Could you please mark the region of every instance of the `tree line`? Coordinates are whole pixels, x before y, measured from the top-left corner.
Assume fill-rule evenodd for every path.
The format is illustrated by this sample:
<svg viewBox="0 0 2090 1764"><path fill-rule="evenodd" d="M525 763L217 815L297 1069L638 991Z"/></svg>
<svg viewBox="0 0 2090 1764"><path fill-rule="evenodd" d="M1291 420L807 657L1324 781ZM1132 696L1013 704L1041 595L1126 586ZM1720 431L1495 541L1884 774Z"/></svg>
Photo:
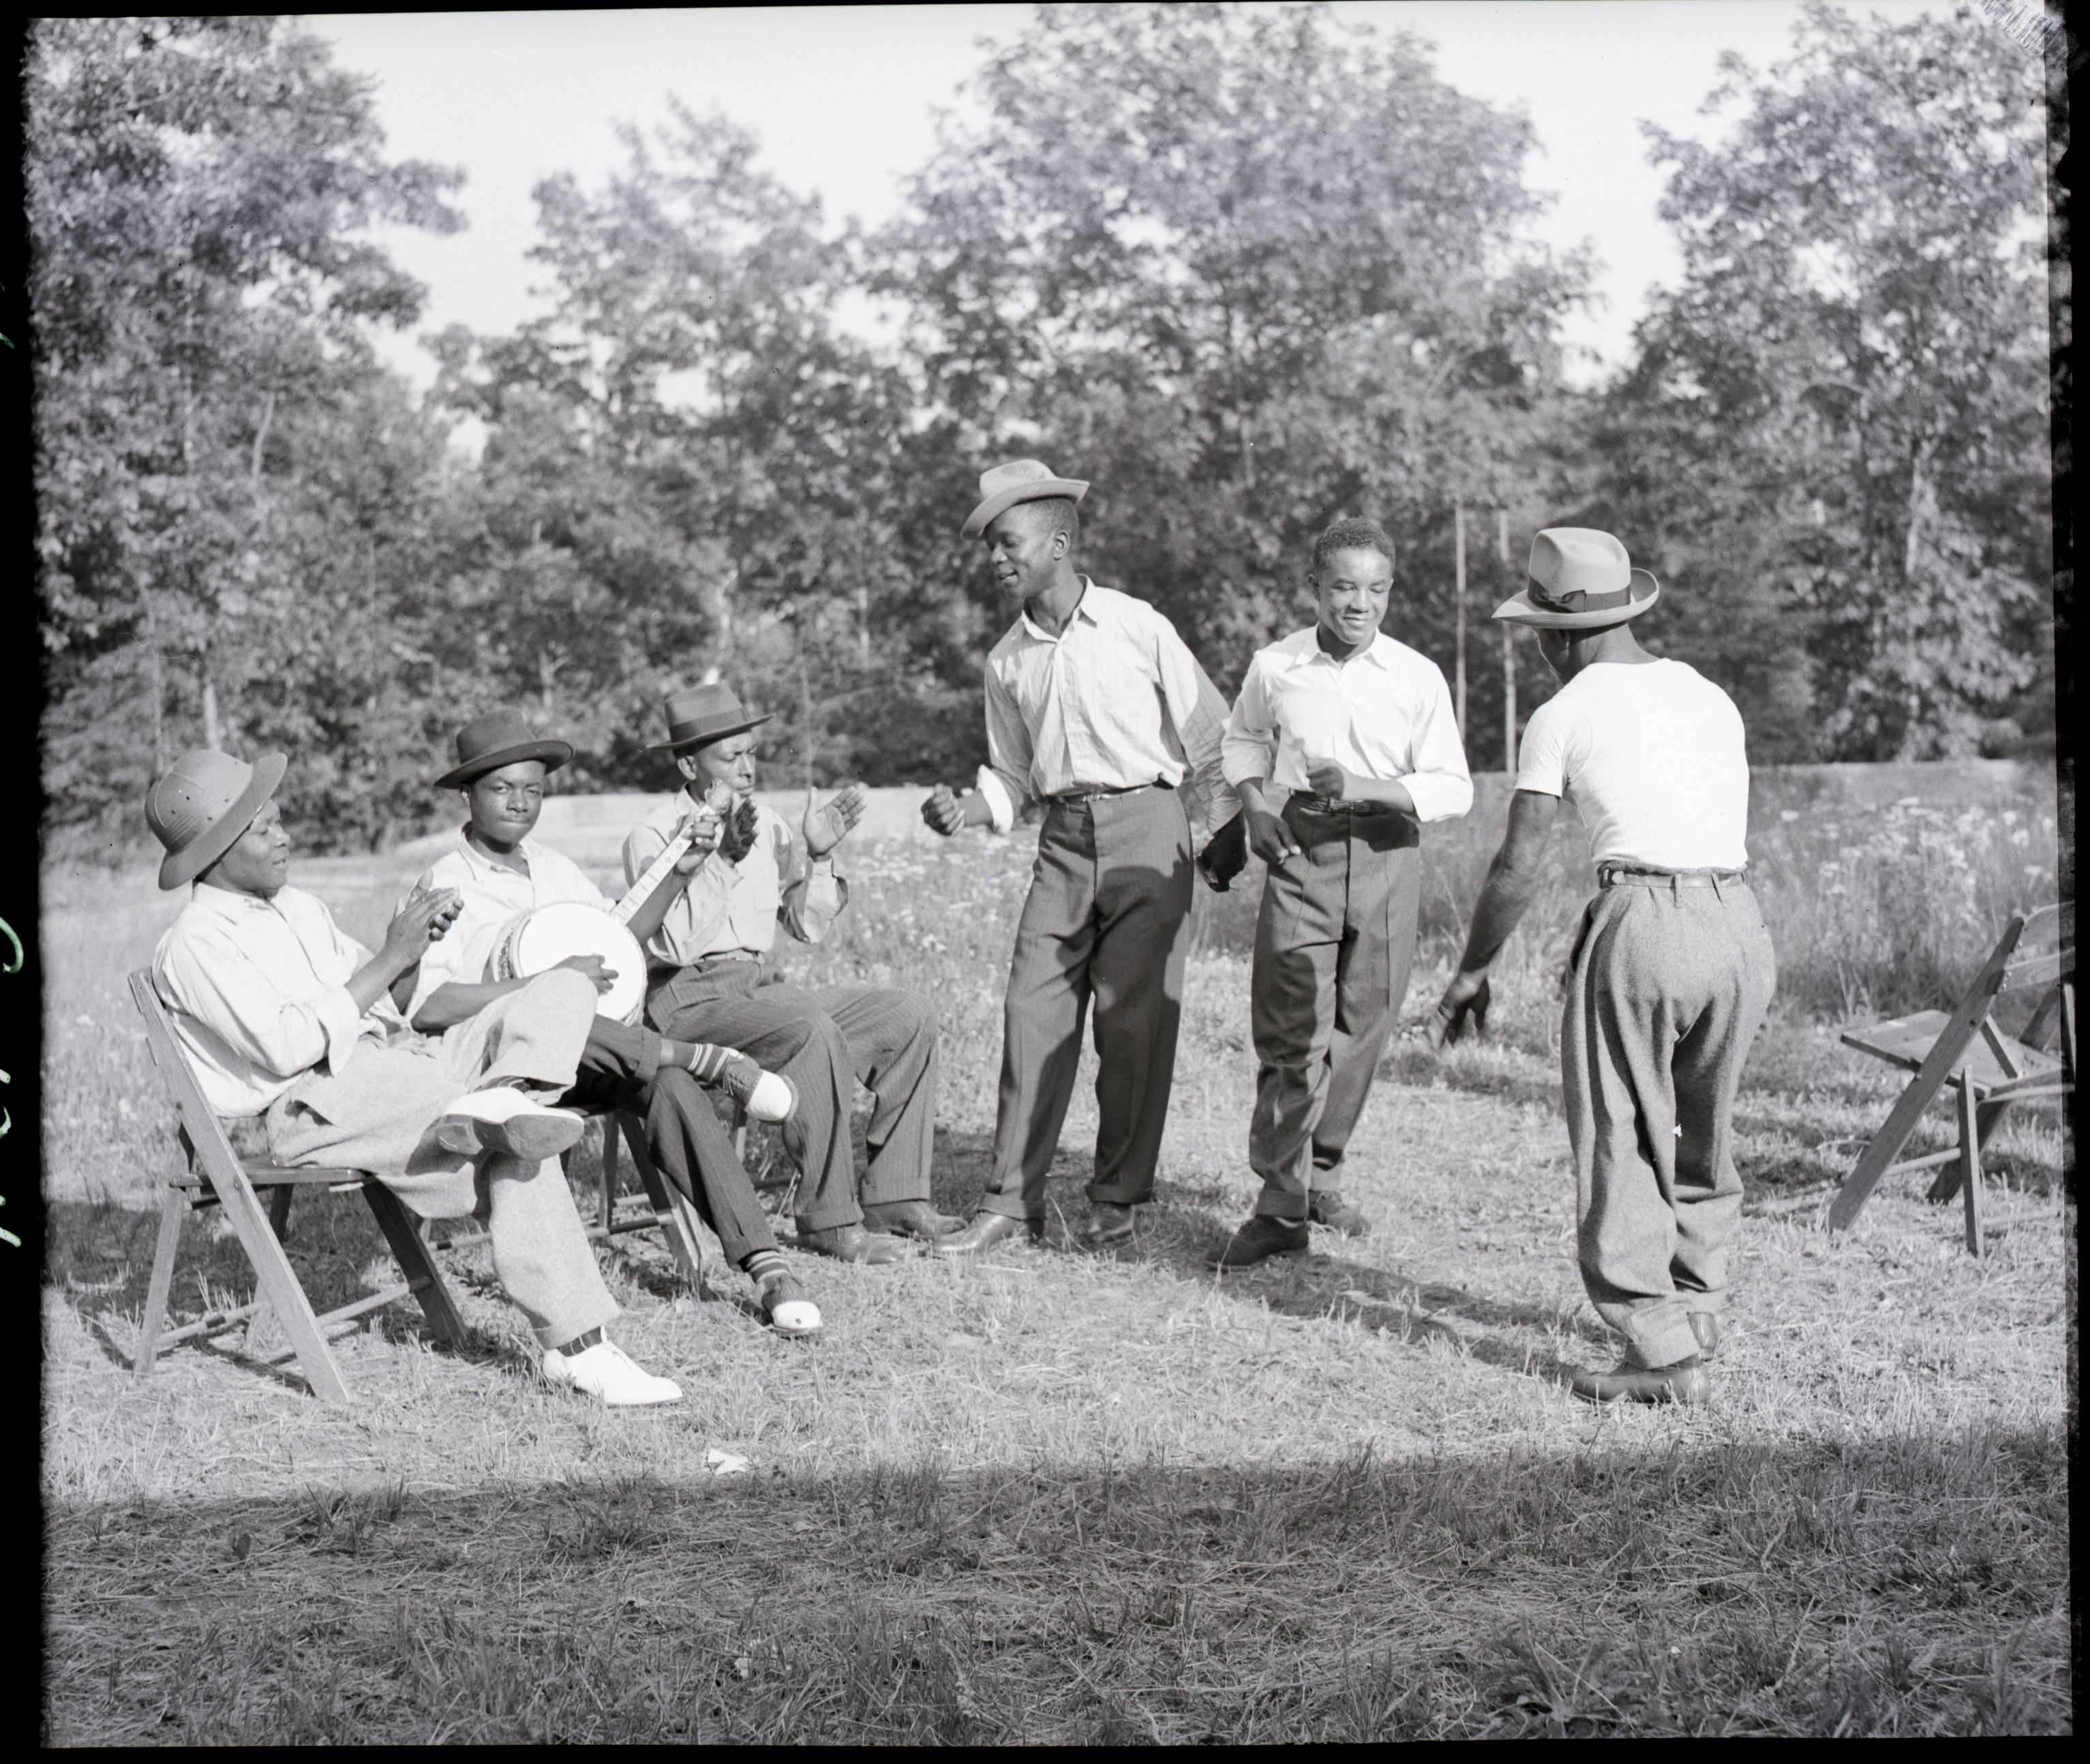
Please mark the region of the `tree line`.
<svg viewBox="0 0 2090 1764"><path fill-rule="evenodd" d="M372 240L379 223L456 230L457 171L387 157L365 80L295 19L46 19L32 29L25 89L48 833L75 845L127 830L149 777L187 745L294 752L286 808L321 844L365 845L429 824L432 763L459 722L492 703L518 702L576 744L569 788L659 788L669 776L648 753L665 687L715 668L766 710L772 774L918 781L966 772L982 754L978 669L1006 616L957 528L985 463L1029 452L1094 482L1084 510L1090 573L1153 600L1229 690L1255 647L1301 620L1307 544L1338 514L1380 518L1401 551L1391 628L1452 671L1463 641L1454 586L1464 554L1469 755L1499 766L1505 695L1525 714L1550 688L1537 656L1485 625L1539 525L1604 526L1671 587L1648 633L1735 692L1759 760L1908 759L2023 751L2052 731L2044 120L2036 68L1972 12L1892 23L1810 9L1778 67L1722 64L1718 144L1646 131L1685 271L1636 327L1632 362L1599 387L1570 383L1562 329L1593 288L1587 257L1534 244L1530 124L1447 84L1413 36L1371 32L1322 7L1047 6L977 71L977 123L948 119L891 225L838 226L762 169L754 135L677 106L599 188L557 175L536 190L545 315L506 336L445 331L425 397L379 364L372 333L419 322L423 291ZM845 320L867 300L888 321L875 342ZM475 458L452 444L465 418L485 437Z"/></svg>

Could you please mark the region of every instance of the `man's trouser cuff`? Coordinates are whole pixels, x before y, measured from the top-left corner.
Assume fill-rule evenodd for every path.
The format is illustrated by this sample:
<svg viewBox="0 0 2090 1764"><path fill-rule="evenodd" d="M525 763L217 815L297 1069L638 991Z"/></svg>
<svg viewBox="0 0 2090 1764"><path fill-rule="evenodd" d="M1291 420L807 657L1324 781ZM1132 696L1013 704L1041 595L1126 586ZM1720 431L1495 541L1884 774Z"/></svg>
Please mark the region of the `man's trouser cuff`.
<svg viewBox="0 0 2090 1764"><path fill-rule="evenodd" d="M1021 1198L1008 1197L997 1193L987 1194L981 1203L977 1211L1018 1220L1031 1224L1043 1224L1042 1215L1034 1215L1027 1213Z"/></svg>

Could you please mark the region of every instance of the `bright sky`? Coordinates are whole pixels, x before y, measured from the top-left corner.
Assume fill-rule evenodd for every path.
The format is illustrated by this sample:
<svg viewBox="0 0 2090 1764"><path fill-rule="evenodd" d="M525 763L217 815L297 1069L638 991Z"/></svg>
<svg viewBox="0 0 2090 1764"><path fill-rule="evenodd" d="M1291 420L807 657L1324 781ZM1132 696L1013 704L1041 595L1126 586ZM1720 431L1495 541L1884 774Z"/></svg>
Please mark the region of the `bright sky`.
<svg viewBox="0 0 2090 1764"><path fill-rule="evenodd" d="M663 122L670 93L698 112L719 110L759 135L765 166L789 186L819 195L828 215L880 222L901 206L901 179L931 152L934 110L961 106L956 89L984 58L981 39L1008 42L1030 15L1026 5L954 5L631 11L316 15L311 20L347 67L376 75L377 110L393 153L463 167L468 231L443 239L398 230L387 238L400 263L430 288L424 325L502 332L535 313L532 184L564 170L597 187L623 161L613 126ZM1674 282L1680 265L1655 211L1662 186L1636 125L1643 118L1679 132L1706 129L1697 108L1716 82L1718 56L1731 48L1757 67L1783 58L1802 7L1789 0L1342 0L1337 12L1385 30L1407 28L1435 45L1440 75L1464 92L1529 110L1542 148L1530 180L1557 199L1537 232L1550 243L1594 247L1603 302L1570 328L1584 381L1623 363L1650 284ZM433 365L416 342L402 338L385 346L393 363L425 385ZM1855 10L1899 17L1929 9L1924 0L1875 0Z"/></svg>

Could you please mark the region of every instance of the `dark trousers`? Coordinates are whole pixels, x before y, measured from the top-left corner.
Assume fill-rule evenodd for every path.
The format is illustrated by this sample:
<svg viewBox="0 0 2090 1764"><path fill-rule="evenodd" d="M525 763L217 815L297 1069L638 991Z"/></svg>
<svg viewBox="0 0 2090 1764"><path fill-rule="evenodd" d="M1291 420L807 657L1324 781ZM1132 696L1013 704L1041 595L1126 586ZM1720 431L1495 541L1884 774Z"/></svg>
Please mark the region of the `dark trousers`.
<svg viewBox="0 0 2090 1764"><path fill-rule="evenodd" d="M1332 1196L1347 1145L1358 1121L1408 984L1417 932L1420 888L1418 824L1399 811L1322 812L1293 798L1282 815L1301 854L1266 873L1252 969L1251 1027L1259 1066L1249 1133L1249 1163L1264 1184L1254 1211L1284 1220L1305 1220L1313 1192Z"/></svg>
<svg viewBox="0 0 2090 1764"><path fill-rule="evenodd" d="M703 1220L717 1236L725 1256L737 1266L754 1252L776 1248L775 1240L748 1176L708 1093L687 1069L660 1066L660 1036L647 1028L630 1026L598 1016L590 1032L569 1097L583 1105L631 1112L643 1120L648 1154L668 1180L688 1197Z"/></svg>
<svg viewBox="0 0 2090 1764"><path fill-rule="evenodd" d="M1004 1042L991 1176L983 1210L1020 1218L1042 1219L1046 1183L1073 1089L1086 1015L1093 996L1099 1121L1093 1177L1086 1191L1092 1203L1137 1204L1150 1199L1172 1082L1192 893L1191 832L1180 795L1153 789L1051 808L1042 827L1032 882L1019 922L1004 1009Z"/></svg>
<svg viewBox="0 0 2090 1764"><path fill-rule="evenodd" d="M929 1198L938 1057L935 1013L927 1000L900 990L759 986L761 964L750 958L690 966L670 976L652 993L647 1018L664 1035L732 1047L793 1081L799 1097L799 1112L783 1137L803 1177L796 1213L802 1228L824 1230L862 1220L849 1129L855 1084L859 1079L874 1093L875 1105L867 1129L868 1158L861 1186L861 1203L875 1204Z"/></svg>

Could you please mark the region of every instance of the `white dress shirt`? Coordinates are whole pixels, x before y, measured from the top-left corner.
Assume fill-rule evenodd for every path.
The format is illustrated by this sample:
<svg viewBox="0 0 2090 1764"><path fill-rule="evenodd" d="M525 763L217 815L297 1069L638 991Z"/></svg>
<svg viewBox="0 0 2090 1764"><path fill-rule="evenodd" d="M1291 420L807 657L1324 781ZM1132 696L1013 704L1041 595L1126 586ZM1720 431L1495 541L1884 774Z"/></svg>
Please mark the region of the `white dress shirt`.
<svg viewBox="0 0 2090 1764"><path fill-rule="evenodd" d="M529 867L527 876L497 863L475 849L461 833L456 845L424 872L415 885L419 888L456 888L462 898L462 909L445 936L431 944L421 959L406 1016L411 1020L440 987L454 982L474 986L485 982L488 962L506 927L517 916L546 904L574 901L606 910L613 904L579 867L563 854L526 837L517 848Z"/></svg>
<svg viewBox="0 0 2090 1764"><path fill-rule="evenodd" d="M1308 628L1258 651L1253 659L1227 727L1223 747L1225 776L1231 785L1266 778L1275 789L1310 794L1309 766L1332 761L1354 775L1406 785L1421 823L1464 815L1472 806L1473 790L1452 701L1440 669L1426 656L1381 632L1360 654L1340 662L1322 648L1317 629Z"/></svg>
<svg viewBox="0 0 2090 1764"><path fill-rule="evenodd" d="M1149 604L1084 578L1083 596L1057 638L1044 632L1024 610L990 653L986 672L986 716L990 762L978 773L978 787L997 832L1008 831L1025 804L1037 798L1086 789L1125 789L1162 782L1178 788L1188 777L1209 825L1232 816L1236 802L1220 769L1221 700L1171 622Z"/></svg>
<svg viewBox="0 0 2090 1764"><path fill-rule="evenodd" d="M645 945L650 967L682 967L708 956L739 952L760 956L771 950L779 923L798 940L817 945L847 903L847 882L836 870L832 855L809 861L802 844L780 815L757 803L755 843L736 864L715 849L669 907L660 930ZM622 856L628 887L655 862L698 804L686 789L643 820L626 837Z"/></svg>
<svg viewBox="0 0 2090 1764"><path fill-rule="evenodd" d="M267 900L199 882L183 910L158 944L152 967L155 987L212 1109L223 1116L259 1116L305 1073L320 1065L338 1076L366 1038L382 1043L411 1037L411 1031L389 996L382 992L367 1012L359 1008L346 983L373 957L371 952L340 931L327 906L307 893L287 886Z"/></svg>

